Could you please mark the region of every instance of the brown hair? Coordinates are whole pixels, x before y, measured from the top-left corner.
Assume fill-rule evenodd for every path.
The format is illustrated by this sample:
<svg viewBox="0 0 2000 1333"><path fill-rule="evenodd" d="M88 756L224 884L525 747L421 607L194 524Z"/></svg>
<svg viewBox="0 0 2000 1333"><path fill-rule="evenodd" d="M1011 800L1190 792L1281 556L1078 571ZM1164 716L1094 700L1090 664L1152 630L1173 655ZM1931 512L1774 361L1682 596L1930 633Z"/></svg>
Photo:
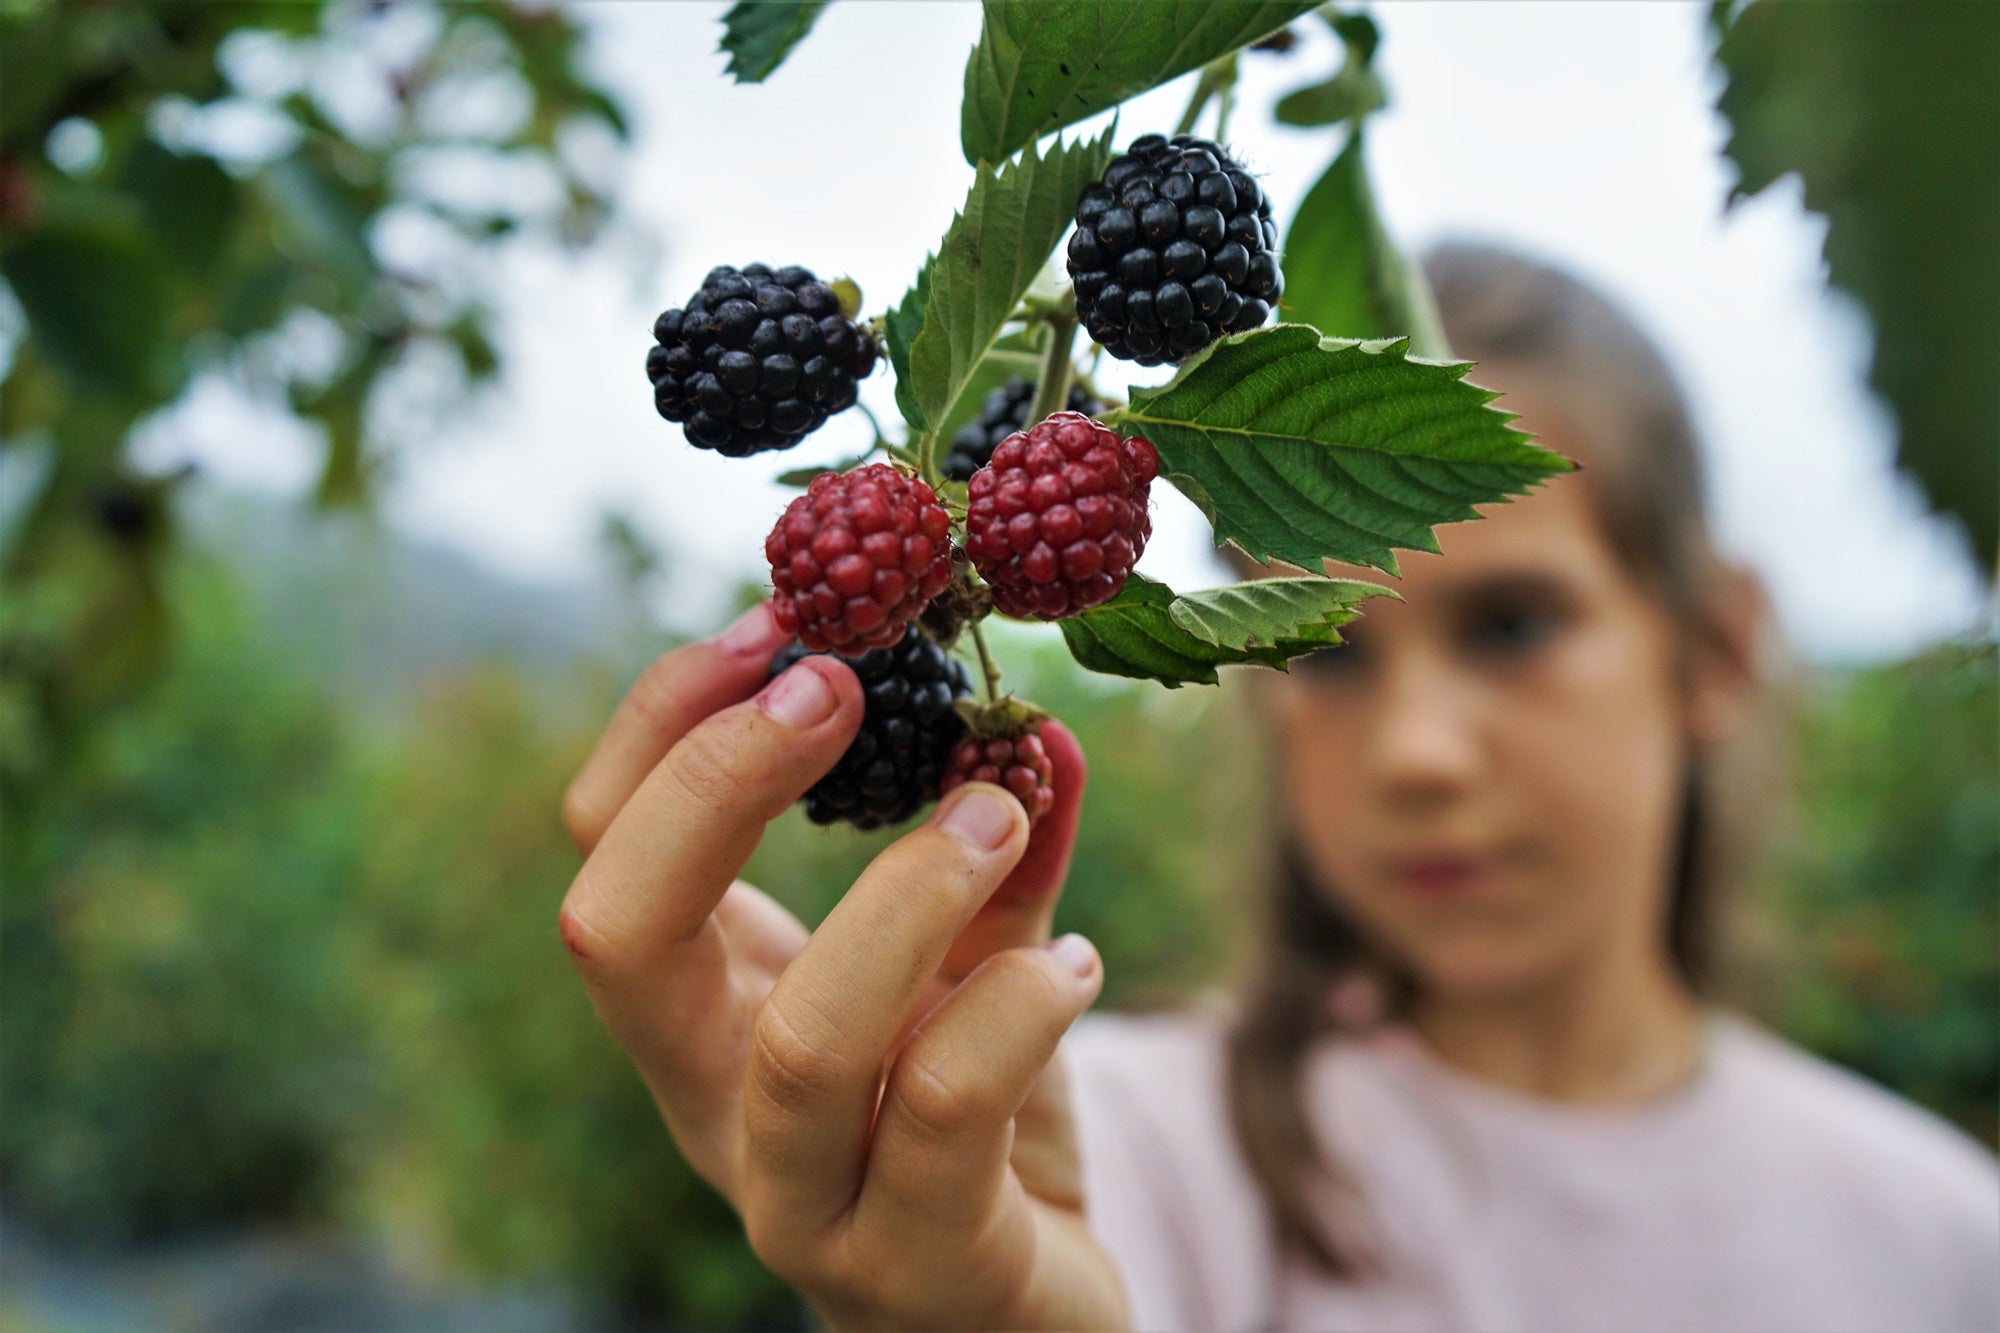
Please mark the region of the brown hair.
<svg viewBox="0 0 2000 1333"><path fill-rule="evenodd" d="M1664 358L1628 316L1598 291L1557 268L1493 247L1453 243L1431 253L1424 264L1453 354L1492 367L1495 379L1516 390L1533 384L1586 454L1591 497L1619 559L1693 637L1708 629L1714 577L1722 567L1710 536L1694 430L1683 396ZM1321 1038L1355 1030L1408 1004L1411 981L1385 961L1313 880L1305 859L1288 836L1281 840L1264 922L1227 1047L1231 1115L1242 1152L1265 1197L1278 1239L1332 1274L1357 1275L1375 1265L1356 1209L1327 1225L1308 1202L1308 1184L1325 1181L1358 1206L1353 1182L1315 1140L1303 1105L1302 1072L1307 1055ZM1711 989L1716 904L1737 827L1716 817L1739 803L1717 801L1718 765L1695 755L1686 774L1668 916L1669 948L1675 967L1698 993ZM1338 1002L1344 982L1374 984L1381 1003L1373 1016Z"/></svg>

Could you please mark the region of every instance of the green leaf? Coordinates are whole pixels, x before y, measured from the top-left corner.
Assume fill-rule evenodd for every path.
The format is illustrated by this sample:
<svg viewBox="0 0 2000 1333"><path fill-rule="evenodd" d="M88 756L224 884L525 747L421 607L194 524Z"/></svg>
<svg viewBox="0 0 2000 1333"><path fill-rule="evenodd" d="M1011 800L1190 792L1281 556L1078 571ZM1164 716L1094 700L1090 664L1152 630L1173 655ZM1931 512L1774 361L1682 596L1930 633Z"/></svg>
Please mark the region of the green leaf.
<svg viewBox="0 0 2000 1333"><path fill-rule="evenodd" d="M1034 3L985 0L982 35L968 62L961 116L962 150L969 163L998 162L1049 133L1086 118L1261 39L1316 7L1310 0L1038 0Z"/></svg>
<svg viewBox="0 0 2000 1333"><path fill-rule="evenodd" d="M829 0L739 0L724 16L725 31L719 48L731 57L726 71L739 83L761 83L785 60L795 45L807 35Z"/></svg>
<svg viewBox="0 0 2000 1333"><path fill-rule="evenodd" d="M1154 680L1173 688L1186 683L1215 684L1219 665L1252 664L1284 669L1290 658L1340 643L1338 628L1359 613L1355 604L1365 597L1395 594L1373 584L1308 577L1276 579L1176 597L1166 586L1134 573L1114 600L1058 623L1072 655L1081 666L1100 673Z"/></svg>
<svg viewBox="0 0 2000 1333"><path fill-rule="evenodd" d="M1412 337L1413 346L1421 355L1442 356L1447 350L1425 282L1393 244L1380 220L1365 167L1364 136L1358 127L1337 157L1299 205L1286 236L1283 257L1285 281L1284 310L1287 320L1312 325L1324 334L1346 338Z"/></svg>
<svg viewBox="0 0 2000 1333"><path fill-rule="evenodd" d="M921 435L925 428L910 370L910 348L923 329L934 257L927 257L916 281L899 304L883 317L883 333L887 354L896 378L895 394L898 407L913 436Z"/></svg>
<svg viewBox="0 0 2000 1333"><path fill-rule="evenodd" d="M81 386L105 390L135 405L149 405L172 396L183 373L167 337L173 299L157 249L142 237L114 224L85 224L39 227L0 254L0 268L27 316L29 337L48 363Z"/></svg>
<svg viewBox="0 0 2000 1333"><path fill-rule="evenodd" d="M1176 625L1212 646L1256 654L1283 653L1284 658L1341 641L1336 629L1359 613L1354 604L1365 597L1397 594L1373 583L1308 576L1267 579L1177 596L1167 610Z"/></svg>
<svg viewBox="0 0 2000 1333"><path fill-rule="evenodd" d="M1488 406L1497 395L1464 380L1470 364L1425 361L1408 357L1406 341L1368 343L1325 339L1307 325L1280 325L1232 336L1197 354L1161 389L1134 389L1132 404L1115 416L1118 427L1151 440L1161 457L1162 473L1206 513L1219 541L1232 540L1256 560L1277 559L1313 571L1326 559L1396 571L1392 548L1435 551L1434 525L1476 517L1474 506L1503 499L1573 466L1509 424L1513 415Z"/></svg>
<svg viewBox="0 0 2000 1333"><path fill-rule="evenodd" d="M997 170L981 168L964 206L949 229L930 268L922 328L910 344L908 371L915 404L926 426L946 421L979 363L991 348L1072 219L1078 197L1103 171L1110 158L1110 128L1094 141L1056 144L1044 158L1031 150Z"/></svg>
<svg viewBox="0 0 2000 1333"><path fill-rule="evenodd" d="M1962 521L1982 559L1991 559L2000 540L2000 306L2000 263L1995 262L1994 223L2000 211L2000 115L1995 114L1992 91L2000 85L2000 26L1986 5L1926 2L1897 4L1778 4L1755 0L1730 17L1727 6L1716 11L1722 38L1716 57L1728 81L1718 106L1731 128L1725 151L1742 173L1732 197L1751 196L1791 172L1803 178L1805 205L1829 219L1824 251L1831 283L1859 298L1876 333L1870 382L1894 410L1900 426L1898 462L1921 482L1934 505Z"/></svg>
<svg viewBox="0 0 2000 1333"><path fill-rule="evenodd" d="M1331 125L1378 110L1386 105L1386 93L1378 76L1370 68L1349 66L1322 83L1302 87L1281 98L1274 107L1273 116L1278 122L1299 127L1314 127Z"/></svg>
<svg viewBox="0 0 2000 1333"><path fill-rule="evenodd" d="M123 187L136 195L147 226L165 255L199 278L210 270L232 236L234 217L239 207L240 188L212 158L197 155L181 156L146 138L141 138L133 147L122 172Z"/></svg>

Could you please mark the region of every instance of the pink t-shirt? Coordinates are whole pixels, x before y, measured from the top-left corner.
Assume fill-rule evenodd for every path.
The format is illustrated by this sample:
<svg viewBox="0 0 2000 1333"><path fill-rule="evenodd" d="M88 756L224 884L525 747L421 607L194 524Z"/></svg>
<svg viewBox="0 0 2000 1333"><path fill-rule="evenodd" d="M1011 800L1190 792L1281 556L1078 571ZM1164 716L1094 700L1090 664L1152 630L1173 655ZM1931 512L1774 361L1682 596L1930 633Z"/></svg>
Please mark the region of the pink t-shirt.
<svg viewBox="0 0 2000 1333"><path fill-rule="evenodd" d="M1448 1069L1406 1032L1327 1042L1309 1059L1305 1082L1314 1129L1362 1188L1386 1276L1365 1284L1337 1281L1274 1251L1268 1221L1227 1119L1221 1018L1194 1014L1143 1018L1090 1015L1063 1043L1077 1112L1089 1220L1124 1276L1138 1329L1521 1330L1525 1333L1726 1330L1986 1333L2000 1328L2000 1175L1992 1156L1967 1136L1874 1086L1729 1016L1714 1019L1702 1071L1690 1086L1646 1107L1613 1111L1567 1107L1510 1093Z"/></svg>

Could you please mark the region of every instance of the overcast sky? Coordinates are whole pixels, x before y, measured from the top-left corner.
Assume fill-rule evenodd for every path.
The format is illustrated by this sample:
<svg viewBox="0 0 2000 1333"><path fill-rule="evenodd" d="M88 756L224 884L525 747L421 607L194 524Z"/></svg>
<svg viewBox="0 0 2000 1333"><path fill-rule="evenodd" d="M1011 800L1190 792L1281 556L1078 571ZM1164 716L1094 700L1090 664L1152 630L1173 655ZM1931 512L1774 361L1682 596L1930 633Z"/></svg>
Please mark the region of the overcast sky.
<svg viewBox="0 0 2000 1333"><path fill-rule="evenodd" d="M1729 546L1764 573L1793 642L1815 659L1888 657L1965 629L1980 615L1979 588L1962 538L1925 514L1914 489L1890 472L1890 422L1862 389L1868 331L1856 308L1823 292L1820 222L1803 213L1790 183L1730 212L1700 4L1472 2L1377 5L1392 108L1371 122L1370 157L1390 231L1412 249L1446 236L1500 240L1566 263L1631 306L1685 378L1708 446L1720 527ZM712 621L729 580L760 574L760 541L789 494L767 480L785 468L839 460L866 439L859 413L845 414L789 454L731 461L694 449L655 415L641 369L655 313L684 300L714 263L797 263L859 281L871 315L898 299L970 183L956 132L963 65L980 23L976 4L841 0L766 85L735 87L715 51L720 3L600 3L575 6L592 35L591 58L632 109L635 135L622 193L638 247L623 245L578 261L535 246L514 246L499 277L507 377L463 423L406 456L387 511L398 530L458 547L514 576L562 581L597 569L602 515L618 509L675 554L679 575L665 611L690 628ZM1339 146L1336 133L1275 127L1268 112L1277 95L1332 68L1338 57L1323 26L1298 24L1309 40L1288 60L1249 58L1230 139L1265 182L1281 224ZM212 393L157 450L196 453L213 472L239 481L303 491L316 454ZM1183 589L1224 581L1196 512L1164 485L1145 569ZM1125 107L1120 139L1171 126L1188 93L1185 79ZM886 422L894 417L891 380L879 372L863 396Z"/></svg>

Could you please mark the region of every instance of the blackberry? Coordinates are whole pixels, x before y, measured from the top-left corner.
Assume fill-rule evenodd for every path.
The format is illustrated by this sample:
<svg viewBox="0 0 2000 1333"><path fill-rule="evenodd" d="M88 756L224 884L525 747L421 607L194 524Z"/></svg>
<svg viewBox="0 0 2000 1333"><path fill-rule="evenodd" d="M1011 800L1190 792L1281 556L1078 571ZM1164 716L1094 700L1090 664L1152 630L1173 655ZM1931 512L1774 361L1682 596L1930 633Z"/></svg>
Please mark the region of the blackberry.
<svg viewBox="0 0 2000 1333"><path fill-rule="evenodd" d="M791 447L857 400L856 380L874 369L878 347L868 330L845 316L831 287L800 266L774 270L760 262L740 270L724 265L711 270L685 307L666 310L657 320L646 364L660 415L679 424L690 443L732 458Z"/></svg>
<svg viewBox="0 0 2000 1333"><path fill-rule="evenodd" d="M1159 470L1158 451L1142 437L1121 437L1103 425L1075 413L1056 413L1025 432L1008 437L968 485L965 544L967 555L989 588L995 608L1012 617L1059 620L1108 601L1119 593L1150 536L1149 489Z"/></svg>
<svg viewBox="0 0 2000 1333"><path fill-rule="evenodd" d="M996 446L1009 435L1026 428L1035 393L1035 384L1021 377L1012 377L1002 386L991 391L984 400L976 419L962 427L953 437L942 471L948 479L967 481L976 470L989 462ZM1067 410L1094 417L1104 410L1104 405L1091 398L1081 387L1072 384L1067 401Z"/></svg>
<svg viewBox="0 0 2000 1333"><path fill-rule="evenodd" d="M1275 225L1263 189L1214 141L1183 135L1148 134L1136 140L1079 199L1067 262L1082 326L1110 355L1149 366L1180 361L1220 338L1264 325L1282 292Z"/></svg>
<svg viewBox="0 0 2000 1333"><path fill-rule="evenodd" d="M952 581L951 520L930 485L887 464L873 462L844 473L822 473L783 512L764 543L776 590L772 612L777 624L816 651L833 651L850 658L901 642L905 628Z"/></svg>
<svg viewBox="0 0 2000 1333"><path fill-rule="evenodd" d="M953 707L954 701L971 693L966 671L941 648L913 626L897 646L872 650L847 662L864 685L865 711L860 731L833 769L802 797L809 820L820 825L846 821L862 831L902 822L937 798L955 746L966 733L966 724ZM769 672L773 677L810 653L796 641L774 657Z"/></svg>

